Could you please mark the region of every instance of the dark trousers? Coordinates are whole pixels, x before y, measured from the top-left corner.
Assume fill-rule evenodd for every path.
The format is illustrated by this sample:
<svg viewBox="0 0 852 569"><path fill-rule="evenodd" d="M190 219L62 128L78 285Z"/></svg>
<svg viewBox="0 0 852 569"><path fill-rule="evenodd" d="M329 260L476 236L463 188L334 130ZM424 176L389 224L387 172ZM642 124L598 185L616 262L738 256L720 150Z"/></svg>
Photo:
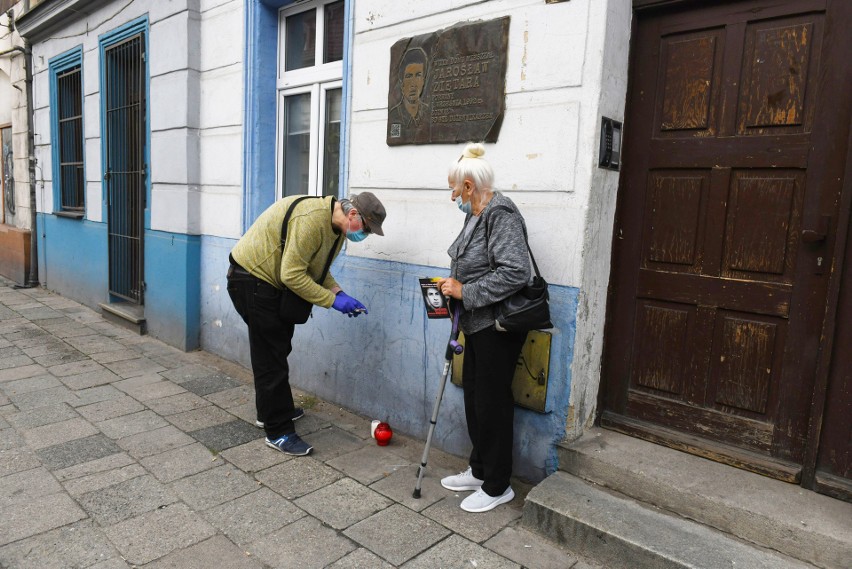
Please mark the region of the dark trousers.
<svg viewBox="0 0 852 569"><path fill-rule="evenodd" d="M499 496L509 487L512 467L514 402L511 385L519 355L527 333L498 332L493 327L465 336L465 347L462 379L467 427L473 447L470 457L470 465L474 476L485 481L481 489L491 496Z"/></svg>
<svg viewBox="0 0 852 569"><path fill-rule="evenodd" d="M289 381L289 369L287 358L292 349L292 341L295 325L283 321L277 316L281 291L269 284L247 273L233 264L228 273L227 289L235 308L248 326L251 361L256 393L257 418L264 422L267 436L270 440L295 432L292 418L294 414L294 402Z"/></svg>

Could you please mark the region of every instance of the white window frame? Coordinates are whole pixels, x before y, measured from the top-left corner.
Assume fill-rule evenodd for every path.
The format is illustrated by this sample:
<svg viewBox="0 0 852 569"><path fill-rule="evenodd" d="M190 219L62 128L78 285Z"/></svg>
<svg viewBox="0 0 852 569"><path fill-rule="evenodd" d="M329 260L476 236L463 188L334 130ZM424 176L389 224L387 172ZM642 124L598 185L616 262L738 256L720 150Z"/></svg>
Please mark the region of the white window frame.
<svg viewBox="0 0 852 569"><path fill-rule="evenodd" d="M338 0L310 0L305 2L283 8L279 12L278 29L277 100L276 155L276 185L278 198L284 196L284 137L285 133L284 100L287 96L310 93L311 97L309 161L309 176L308 191L309 195L322 195L322 157L321 153L324 148L327 91L335 89L342 89L343 60L322 64L324 41L325 6ZM286 18L313 9L317 10L315 66L284 72L286 57Z"/></svg>

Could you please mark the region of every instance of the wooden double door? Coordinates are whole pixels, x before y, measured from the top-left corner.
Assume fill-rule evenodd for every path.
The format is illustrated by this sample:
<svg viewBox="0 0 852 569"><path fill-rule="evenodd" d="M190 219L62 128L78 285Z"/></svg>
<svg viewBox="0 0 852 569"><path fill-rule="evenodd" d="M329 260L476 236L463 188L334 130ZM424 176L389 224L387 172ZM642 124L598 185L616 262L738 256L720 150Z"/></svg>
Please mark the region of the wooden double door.
<svg viewBox="0 0 852 569"><path fill-rule="evenodd" d="M848 424L812 426L830 415L824 412L835 322L852 317L837 299L848 223L850 107L852 103L852 2L833 0L755 0L707 3L635 1L623 166L619 188L603 367L602 424L790 481L800 481L803 468L815 468L819 437L834 432L842 447L849 444Z"/></svg>

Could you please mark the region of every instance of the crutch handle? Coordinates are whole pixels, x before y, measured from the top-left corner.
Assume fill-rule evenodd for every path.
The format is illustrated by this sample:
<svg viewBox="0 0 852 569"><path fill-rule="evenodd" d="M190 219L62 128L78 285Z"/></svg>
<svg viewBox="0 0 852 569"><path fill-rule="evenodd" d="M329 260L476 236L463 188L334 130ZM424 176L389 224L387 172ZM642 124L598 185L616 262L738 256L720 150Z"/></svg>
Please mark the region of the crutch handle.
<svg viewBox="0 0 852 569"><path fill-rule="evenodd" d="M455 301L452 304L452 327L451 334L446 353L446 359L452 359L453 355L458 355L462 354L465 347L458 342L459 332L459 322L460 318L459 309L459 302Z"/></svg>

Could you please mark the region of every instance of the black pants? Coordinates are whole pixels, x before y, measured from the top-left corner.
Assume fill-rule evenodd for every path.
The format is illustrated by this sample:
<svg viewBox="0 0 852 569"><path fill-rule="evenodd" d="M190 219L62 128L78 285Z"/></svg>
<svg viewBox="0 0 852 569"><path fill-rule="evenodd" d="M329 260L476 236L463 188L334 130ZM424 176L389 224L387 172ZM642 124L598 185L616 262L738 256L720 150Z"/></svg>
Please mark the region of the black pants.
<svg viewBox="0 0 852 569"><path fill-rule="evenodd" d="M465 347L462 379L467 427L473 447L470 457L470 465L474 476L484 481L482 488L490 496L499 496L509 487L512 467L514 402L511 385L519 355L526 338L526 333L497 332L493 327L465 336Z"/></svg>
<svg viewBox="0 0 852 569"><path fill-rule="evenodd" d="M257 418L265 423L266 436L272 440L296 431L292 420L294 413L294 402L289 381L289 369L287 358L292 349L292 341L295 325L283 321L277 316L281 291L269 284L247 273L233 264L228 273L227 289L235 308L248 326L251 361L256 393Z"/></svg>

